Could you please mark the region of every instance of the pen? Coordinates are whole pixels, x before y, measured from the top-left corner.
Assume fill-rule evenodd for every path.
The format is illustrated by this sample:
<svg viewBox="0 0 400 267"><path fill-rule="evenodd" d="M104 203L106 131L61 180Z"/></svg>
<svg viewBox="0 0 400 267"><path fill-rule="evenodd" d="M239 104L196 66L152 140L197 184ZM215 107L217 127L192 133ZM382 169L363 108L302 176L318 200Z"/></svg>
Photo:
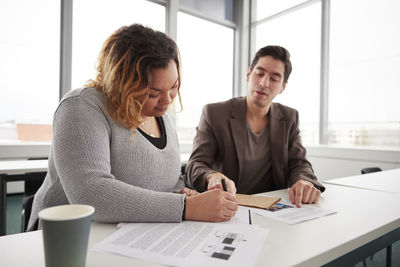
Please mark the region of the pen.
<svg viewBox="0 0 400 267"><path fill-rule="evenodd" d="M249 224L252 225L252 222L250 209L248 210L249 216Z"/></svg>
<svg viewBox="0 0 400 267"><path fill-rule="evenodd" d="M226 182L224 178L222 178L221 181L222 186L224 191L228 191L227 190Z"/></svg>

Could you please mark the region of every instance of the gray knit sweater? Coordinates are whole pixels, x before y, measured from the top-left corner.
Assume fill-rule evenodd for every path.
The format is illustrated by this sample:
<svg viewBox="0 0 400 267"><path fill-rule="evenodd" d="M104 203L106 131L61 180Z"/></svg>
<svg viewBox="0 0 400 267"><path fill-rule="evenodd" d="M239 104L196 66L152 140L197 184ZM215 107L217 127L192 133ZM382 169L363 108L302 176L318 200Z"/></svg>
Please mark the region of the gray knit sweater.
<svg viewBox="0 0 400 267"><path fill-rule="evenodd" d="M168 115L163 115L167 138L166 148L158 149L137 131L133 138L130 130L115 122L108 114L104 101L104 97L94 88L72 90L64 96L55 113L53 124L53 137L49 160L48 172L43 184L35 196L28 229L32 228L38 217L38 212L44 208L68 203L75 204L88 204L95 207L94 220L102 222L181 222L184 208L184 195L175 193L184 187L183 181L180 177L180 160L178 142L174 127Z"/></svg>

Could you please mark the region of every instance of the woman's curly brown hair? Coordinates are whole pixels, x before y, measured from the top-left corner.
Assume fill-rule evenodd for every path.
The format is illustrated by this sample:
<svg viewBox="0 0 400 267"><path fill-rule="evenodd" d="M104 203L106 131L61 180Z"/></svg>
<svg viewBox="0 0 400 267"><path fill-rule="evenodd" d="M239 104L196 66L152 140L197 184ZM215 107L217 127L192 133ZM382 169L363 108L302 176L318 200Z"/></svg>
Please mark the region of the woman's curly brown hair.
<svg viewBox="0 0 400 267"><path fill-rule="evenodd" d="M85 85L93 87L100 91L105 96L110 115L114 120L122 124L135 133L135 128L137 128L141 122L140 118L142 107L148 97L151 84L151 70L159 68L166 68L171 60L175 61L178 72L178 94L180 105L182 107L179 89L181 83L179 51L175 42L165 34L139 24L133 24L133 25L122 27L112 34L105 42L98 59L97 72L97 76L95 80L91 80Z"/></svg>

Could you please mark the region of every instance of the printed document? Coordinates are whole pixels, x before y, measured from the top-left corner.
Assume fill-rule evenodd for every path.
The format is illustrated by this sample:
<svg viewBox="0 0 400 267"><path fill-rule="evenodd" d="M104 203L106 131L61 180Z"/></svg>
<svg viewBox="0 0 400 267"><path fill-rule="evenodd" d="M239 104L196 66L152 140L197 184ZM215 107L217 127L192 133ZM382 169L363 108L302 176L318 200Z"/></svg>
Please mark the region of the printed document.
<svg viewBox="0 0 400 267"><path fill-rule="evenodd" d="M235 216L233 217L228 221L223 222L219 222L216 224L234 224L247 225L251 224L249 220L249 211L251 208L243 206L238 206L238 210L236 212Z"/></svg>
<svg viewBox="0 0 400 267"><path fill-rule="evenodd" d="M238 266L254 266L268 234L268 230L252 225L210 223L187 221L180 223L133 223L125 224L118 230L102 241L94 245L91 249L92 251L113 253L164 265L177 266L227 266L231 267Z"/></svg>
<svg viewBox="0 0 400 267"><path fill-rule="evenodd" d="M288 224L294 224L309 220L310 220L336 213L336 211L333 211L319 208L312 204L302 204L300 209L298 208L287 200L281 200L280 202L275 204L270 208L268 210L255 208L250 208L251 213L255 213L266 217L278 220L284 222Z"/></svg>
<svg viewBox="0 0 400 267"><path fill-rule="evenodd" d="M236 212L235 216L233 217L228 221L221 222L217 222L217 224L236 224L247 225L251 224L251 219L249 213L250 208L248 207L242 206L238 206L238 210ZM116 228L120 228L124 226L130 224L128 223L119 223Z"/></svg>

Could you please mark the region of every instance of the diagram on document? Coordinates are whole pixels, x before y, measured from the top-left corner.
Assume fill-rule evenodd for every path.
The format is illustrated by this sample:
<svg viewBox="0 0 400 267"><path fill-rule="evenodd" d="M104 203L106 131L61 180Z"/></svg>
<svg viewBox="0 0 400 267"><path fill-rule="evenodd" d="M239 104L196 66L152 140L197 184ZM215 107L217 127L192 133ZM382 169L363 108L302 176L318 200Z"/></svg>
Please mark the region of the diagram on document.
<svg viewBox="0 0 400 267"><path fill-rule="evenodd" d="M138 223L126 224L117 231L102 241L96 244L91 250L102 252L108 252L165 265L176 266L190 266L194 267L211 266L231 267L248 266L253 266L268 234L268 230L254 226L238 224L228 225L230 224L207 223L186 221L181 223Z"/></svg>
<svg viewBox="0 0 400 267"><path fill-rule="evenodd" d="M235 250L241 243L246 241L243 234L220 231L217 231L215 234L214 239L210 239L208 244L202 247L201 252L213 258L221 259L223 260L227 260L231 257Z"/></svg>

